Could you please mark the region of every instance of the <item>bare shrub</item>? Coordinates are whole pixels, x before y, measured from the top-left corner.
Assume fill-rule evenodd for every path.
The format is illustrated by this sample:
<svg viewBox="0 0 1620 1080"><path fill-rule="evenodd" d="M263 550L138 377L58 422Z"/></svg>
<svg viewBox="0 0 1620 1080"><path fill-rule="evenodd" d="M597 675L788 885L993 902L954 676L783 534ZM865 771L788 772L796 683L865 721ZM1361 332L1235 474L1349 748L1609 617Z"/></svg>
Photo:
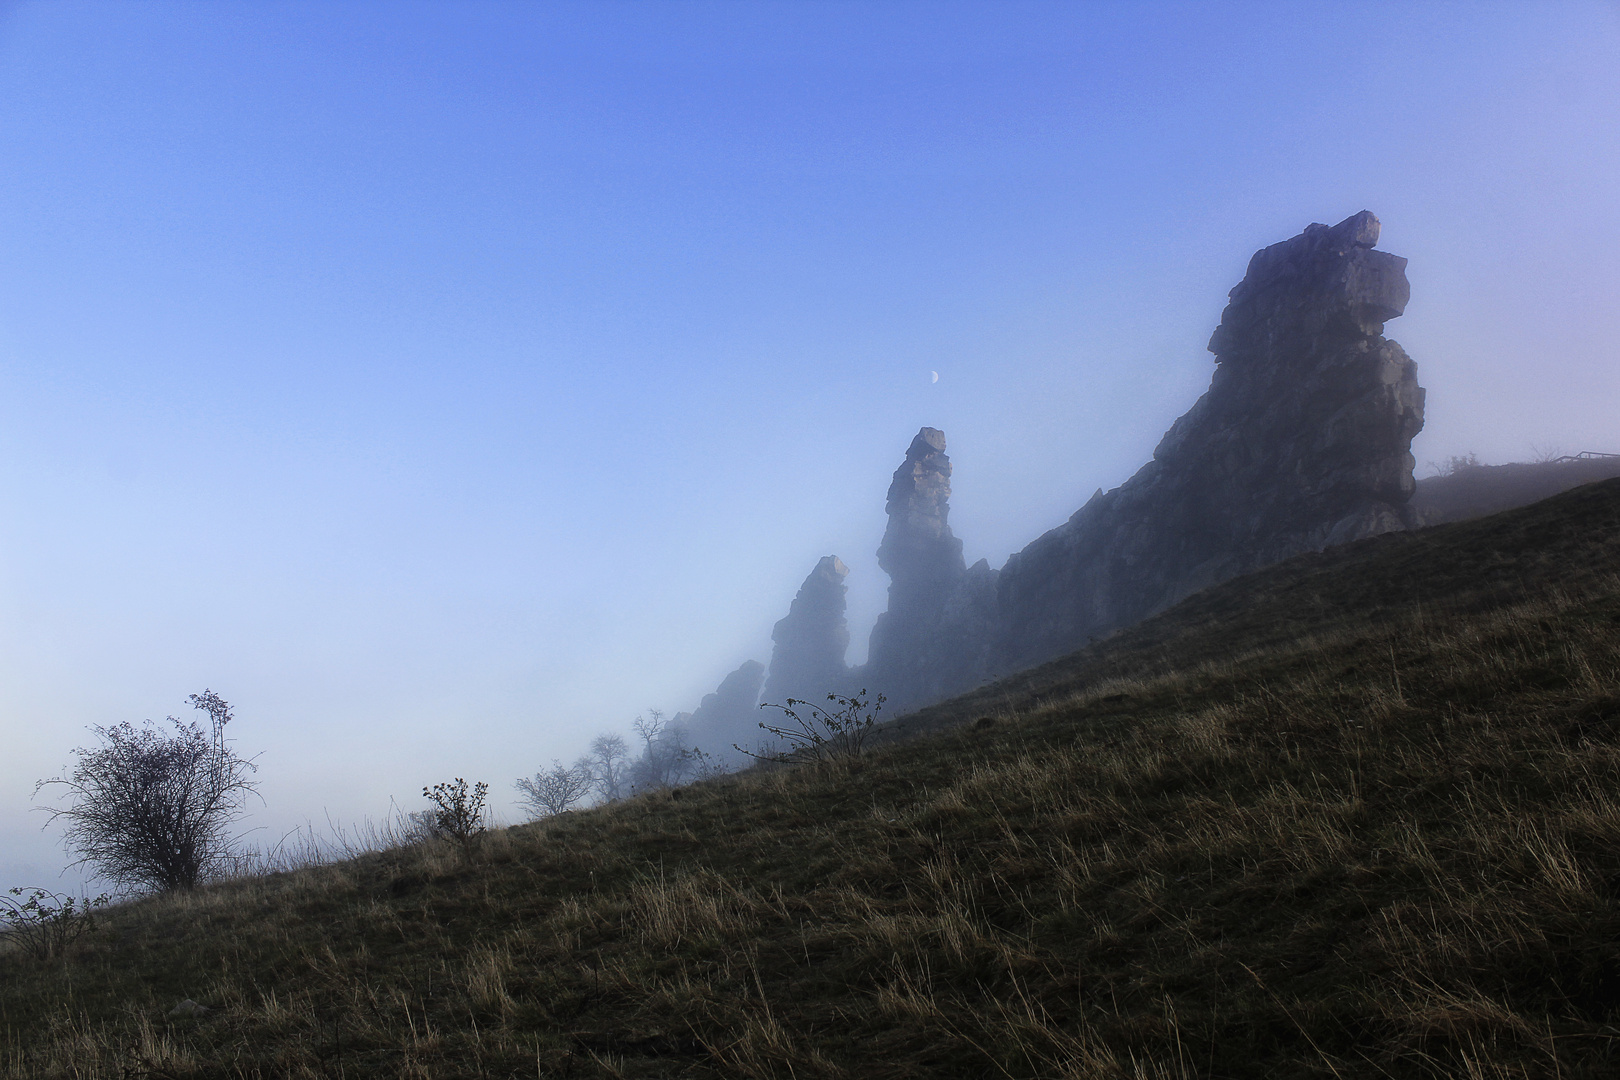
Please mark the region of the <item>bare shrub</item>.
<svg viewBox="0 0 1620 1080"><path fill-rule="evenodd" d="M73 751L79 760L69 776L40 781L34 791L59 786L72 801L68 807L42 806L52 821L65 820L64 843L80 857L75 865L92 864L100 877L126 888L166 890L189 887L230 870L236 838L229 832L256 787L249 774L257 770L254 763L237 755L224 737L225 726L233 719L229 704L209 689L188 699L194 708L209 715L209 729L169 717L172 735L147 720L139 728L129 722L92 728L102 745Z"/></svg>
<svg viewBox="0 0 1620 1080"><path fill-rule="evenodd" d="M21 901L0 896L0 940L11 942L25 953L42 962L61 955L74 941L94 928L94 909L106 905L111 898L104 894L93 899L77 898L43 889L15 887L9 890L12 896L22 897L27 891L27 898Z"/></svg>
<svg viewBox="0 0 1620 1080"><path fill-rule="evenodd" d="M692 745L692 747L686 748L691 779L695 781L712 780L730 774L732 769L729 763Z"/></svg>
<svg viewBox="0 0 1620 1080"><path fill-rule="evenodd" d="M758 726L776 739L787 741L788 750L770 754L757 754L734 744L734 748L753 757L784 761L807 761L822 762L835 757L860 757L864 744L877 723L877 716L887 698L880 694L873 700L863 688L851 697L829 693L826 700L832 705L826 709L804 700L789 698L785 705L762 703L760 707L780 710L787 722L781 725L772 725L761 721Z"/></svg>
<svg viewBox="0 0 1620 1080"><path fill-rule="evenodd" d="M452 782L436 784L432 788L424 787L422 796L433 803L433 809L426 812L428 820L424 822L435 834L465 845L484 831L484 807L489 785L481 781L471 788L463 778L455 778ZM412 820L419 820L415 814Z"/></svg>
<svg viewBox="0 0 1620 1080"><path fill-rule="evenodd" d="M537 818L560 814L570 809L588 794L593 784L593 776L588 763L584 759L567 768L555 758L551 769L540 772L531 778L519 778L514 785L520 793L522 801L530 808Z"/></svg>

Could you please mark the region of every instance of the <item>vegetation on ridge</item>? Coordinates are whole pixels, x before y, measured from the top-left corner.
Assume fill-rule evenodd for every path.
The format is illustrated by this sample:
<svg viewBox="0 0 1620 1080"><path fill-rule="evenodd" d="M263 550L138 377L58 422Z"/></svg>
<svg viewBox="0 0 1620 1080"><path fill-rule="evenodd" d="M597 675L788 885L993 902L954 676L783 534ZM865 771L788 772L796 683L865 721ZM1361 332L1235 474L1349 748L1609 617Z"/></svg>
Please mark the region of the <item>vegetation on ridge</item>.
<svg viewBox="0 0 1620 1080"><path fill-rule="evenodd" d="M1615 1073L1620 1025L1620 481L1489 519L1364 542L1225 584L1079 654L890 726L932 737L877 740L864 757L719 779L486 835L466 847L434 840L335 865L214 885L115 908L59 962L0 957L1 1068L16 1076L419 1076L1596 1077ZM182 998L209 1007L168 1018Z"/></svg>

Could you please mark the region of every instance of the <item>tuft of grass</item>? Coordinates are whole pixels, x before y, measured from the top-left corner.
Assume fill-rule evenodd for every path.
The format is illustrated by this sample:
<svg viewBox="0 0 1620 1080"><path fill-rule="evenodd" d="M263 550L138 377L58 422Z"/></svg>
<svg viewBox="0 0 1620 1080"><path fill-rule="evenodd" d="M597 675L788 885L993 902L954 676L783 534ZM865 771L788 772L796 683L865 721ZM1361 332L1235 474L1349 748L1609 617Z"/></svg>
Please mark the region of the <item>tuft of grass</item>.
<svg viewBox="0 0 1620 1080"><path fill-rule="evenodd" d="M1356 544L1223 585L1069 658L887 726L866 756L813 768L761 770L485 835L466 847L432 840L121 905L56 961L0 956L0 1071L16 1077L1072 1077L1602 1077L1620 1065L1620 486L1602 483L1496 518ZM193 1018L168 1015L186 997L209 1008Z"/></svg>

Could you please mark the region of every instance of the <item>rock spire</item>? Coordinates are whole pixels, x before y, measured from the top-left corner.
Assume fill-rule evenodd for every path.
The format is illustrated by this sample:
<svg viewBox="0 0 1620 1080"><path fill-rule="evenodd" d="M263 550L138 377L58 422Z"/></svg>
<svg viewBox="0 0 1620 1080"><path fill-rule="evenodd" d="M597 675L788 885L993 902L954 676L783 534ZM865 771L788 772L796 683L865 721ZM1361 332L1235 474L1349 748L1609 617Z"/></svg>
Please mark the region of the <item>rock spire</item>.
<svg viewBox="0 0 1620 1080"><path fill-rule="evenodd" d="M984 677L989 638L994 628L995 574L984 561L970 569L965 566L961 540L954 536L948 523L951 467L943 431L924 426L914 438L892 480L887 499L888 526L877 552L880 567L891 577L888 607L872 631L868 662L858 678L869 691L886 695L890 712L931 701L977 684Z"/></svg>
<svg viewBox="0 0 1620 1080"><path fill-rule="evenodd" d="M822 558L805 580L791 604L788 615L775 624L772 636L774 647L764 694L765 701L781 704L789 697L822 702L827 693L844 691L849 674L845 659L850 636L845 617L848 567L834 554Z"/></svg>

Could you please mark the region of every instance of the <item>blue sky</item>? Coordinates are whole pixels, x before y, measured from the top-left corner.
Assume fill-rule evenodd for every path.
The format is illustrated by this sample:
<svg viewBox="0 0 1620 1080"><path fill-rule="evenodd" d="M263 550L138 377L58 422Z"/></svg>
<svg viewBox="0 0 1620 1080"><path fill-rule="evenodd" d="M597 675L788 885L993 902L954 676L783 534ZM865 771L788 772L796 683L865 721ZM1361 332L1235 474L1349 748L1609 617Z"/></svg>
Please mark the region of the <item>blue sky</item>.
<svg viewBox="0 0 1620 1080"><path fill-rule="evenodd" d="M164 716L207 685L236 703L239 747L261 754L266 836L307 820L374 818L449 775L488 779L506 805L511 781L649 708L688 709L744 658L769 659L769 630L820 555L850 563L856 659L887 584L874 562L888 478L919 425L943 427L957 468L952 521L969 555L995 564L1135 469L1209 381L1208 336L1253 250L1367 207L1384 220L1383 247L1411 259L1412 305L1387 331L1416 359L1430 402L1419 462L1473 450L1489 461L1524 460L1535 446L1620 451L1620 198L1620 15L1613 4L212 4L52 2L0 6L0 739L0 885L55 881L64 858L30 806L32 781L58 771L88 724Z"/></svg>

